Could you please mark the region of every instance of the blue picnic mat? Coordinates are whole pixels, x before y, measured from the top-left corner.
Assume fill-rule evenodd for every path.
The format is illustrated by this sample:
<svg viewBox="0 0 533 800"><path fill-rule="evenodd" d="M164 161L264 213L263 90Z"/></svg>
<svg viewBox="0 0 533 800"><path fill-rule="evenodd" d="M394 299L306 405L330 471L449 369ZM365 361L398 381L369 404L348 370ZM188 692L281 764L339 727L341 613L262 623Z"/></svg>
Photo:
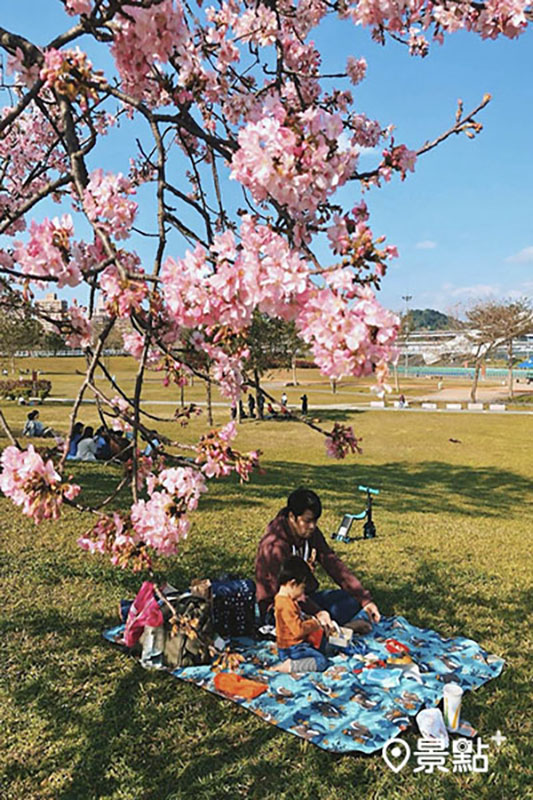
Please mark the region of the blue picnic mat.
<svg viewBox="0 0 533 800"><path fill-rule="evenodd" d="M388 740L397 736L410 725L412 718L422 707L436 705L441 699L444 684L452 681L460 684L464 690L475 689L501 673L505 660L488 653L474 641L463 637L445 638L434 631L412 625L402 616L382 619L368 635L355 637L349 649L330 658L331 665L325 672L290 675L273 672L267 667L278 662L275 643L245 639L233 640L231 650L242 654L245 660L236 671L244 677L267 684L269 689L251 701L232 696L228 698L283 730L310 741L323 749L340 753L355 751L370 753L381 749ZM176 669L170 674L226 698L214 685L215 671L209 665ZM104 632L104 637L112 642L120 641L123 625Z"/></svg>

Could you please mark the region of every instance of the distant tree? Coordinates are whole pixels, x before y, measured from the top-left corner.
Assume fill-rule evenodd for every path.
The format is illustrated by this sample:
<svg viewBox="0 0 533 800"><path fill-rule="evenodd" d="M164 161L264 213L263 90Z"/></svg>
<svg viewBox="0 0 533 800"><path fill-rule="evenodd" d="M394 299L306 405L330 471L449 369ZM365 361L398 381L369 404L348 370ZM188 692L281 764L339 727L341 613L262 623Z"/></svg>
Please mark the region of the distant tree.
<svg viewBox="0 0 533 800"><path fill-rule="evenodd" d="M529 300L524 298L519 300L493 301L480 302L466 312L466 317L473 330L468 334L468 338L474 345L475 368L471 392L471 400L475 402L480 369L484 361L498 348L506 345L508 364L508 384L509 396L513 397L513 340L518 337L533 330L533 311Z"/></svg>
<svg viewBox="0 0 533 800"><path fill-rule="evenodd" d="M46 331L42 337L42 345L46 350L51 351L55 356L59 351L68 349L68 347L64 338L59 333L52 331Z"/></svg>
<svg viewBox="0 0 533 800"><path fill-rule="evenodd" d="M12 373L15 373L15 355L17 351L33 349L40 341L42 334L42 330L38 321L34 318L22 307L10 309L4 305L0 305L0 348L2 355L10 360Z"/></svg>
<svg viewBox="0 0 533 800"><path fill-rule="evenodd" d="M294 322L287 322L279 318L273 318L256 310L246 334L246 341L250 354L245 366L253 373L254 381L256 388L256 402L260 393L260 379L267 370L277 367L290 367L293 371L293 382L297 385L296 370L296 358L305 352L305 345L297 334Z"/></svg>
<svg viewBox="0 0 533 800"><path fill-rule="evenodd" d="M451 327L448 315L433 309L414 309L409 312L411 328L413 330L425 329L428 330L442 330Z"/></svg>

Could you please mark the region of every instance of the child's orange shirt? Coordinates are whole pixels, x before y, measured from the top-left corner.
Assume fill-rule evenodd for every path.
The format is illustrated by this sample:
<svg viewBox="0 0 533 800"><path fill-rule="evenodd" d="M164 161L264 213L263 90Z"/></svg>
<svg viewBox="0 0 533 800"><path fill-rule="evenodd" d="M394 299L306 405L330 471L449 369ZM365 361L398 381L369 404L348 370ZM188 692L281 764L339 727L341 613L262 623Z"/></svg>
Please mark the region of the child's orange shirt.
<svg viewBox="0 0 533 800"><path fill-rule="evenodd" d="M278 648L286 648L305 641L309 634L321 628L321 626L317 619L313 618L303 620L301 617L301 611L297 602L289 597L278 594L274 598L274 610L276 626L276 640Z"/></svg>

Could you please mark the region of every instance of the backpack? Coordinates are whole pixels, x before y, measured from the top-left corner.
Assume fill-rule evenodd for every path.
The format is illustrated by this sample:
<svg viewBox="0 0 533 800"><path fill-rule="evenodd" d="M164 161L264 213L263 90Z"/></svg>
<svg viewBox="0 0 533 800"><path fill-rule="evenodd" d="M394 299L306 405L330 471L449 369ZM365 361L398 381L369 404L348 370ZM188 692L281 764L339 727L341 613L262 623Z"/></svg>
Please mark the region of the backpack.
<svg viewBox="0 0 533 800"><path fill-rule="evenodd" d="M172 669L211 663L213 648L213 629L210 602L206 599L187 592L169 602L173 609L173 614L167 604L163 608L163 615L165 619L164 629L165 633L163 652L163 659L166 666Z"/></svg>
<svg viewBox="0 0 533 800"><path fill-rule="evenodd" d="M219 579L211 582L214 628L223 638L244 637L253 637L255 630L255 584L253 580L240 578L233 576L223 576Z"/></svg>

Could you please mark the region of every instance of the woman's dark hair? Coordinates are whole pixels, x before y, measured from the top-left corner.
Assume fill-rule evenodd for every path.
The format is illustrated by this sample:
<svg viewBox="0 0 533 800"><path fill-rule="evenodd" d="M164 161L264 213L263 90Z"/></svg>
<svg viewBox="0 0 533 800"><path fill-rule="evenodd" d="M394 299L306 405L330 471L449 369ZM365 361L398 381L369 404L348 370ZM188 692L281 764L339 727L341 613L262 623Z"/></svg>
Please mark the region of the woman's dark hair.
<svg viewBox="0 0 533 800"><path fill-rule="evenodd" d="M27 416L28 420L32 420L36 418L39 414L39 412L37 409L33 409L35 410L30 411Z"/></svg>
<svg viewBox="0 0 533 800"><path fill-rule="evenodd" d="M284 561L280 569L278 580L278 586L282 586L294 579L298 585L302 583L307 584L312 577L312 573L306 561L298 556L291 556Z"/></svg>
<svg viewBox="0 0 533 800"><path fill-rule="evenodd" d="M94 432L93 427L91 426L86 426L84 431L83 434L82 439L93 438Z"/></svg>
<svg viewBox="0 0 533 800"><path fill-rule="evenodd" d="M310 510L313 514L315 520L320 518L322 511L322 507L321 502L318 496L314 491L300 487L292 492L289 496L287 502L288 511L293 513L295 517L301 516L305 511Z"/></svg>
<svg viewBox="0 0 533 800"><path fill-rule="evenodd" d="M74 426L72 431L72 435L80 434L83 432L84 426L82 422L76 422Z"/></svg>

